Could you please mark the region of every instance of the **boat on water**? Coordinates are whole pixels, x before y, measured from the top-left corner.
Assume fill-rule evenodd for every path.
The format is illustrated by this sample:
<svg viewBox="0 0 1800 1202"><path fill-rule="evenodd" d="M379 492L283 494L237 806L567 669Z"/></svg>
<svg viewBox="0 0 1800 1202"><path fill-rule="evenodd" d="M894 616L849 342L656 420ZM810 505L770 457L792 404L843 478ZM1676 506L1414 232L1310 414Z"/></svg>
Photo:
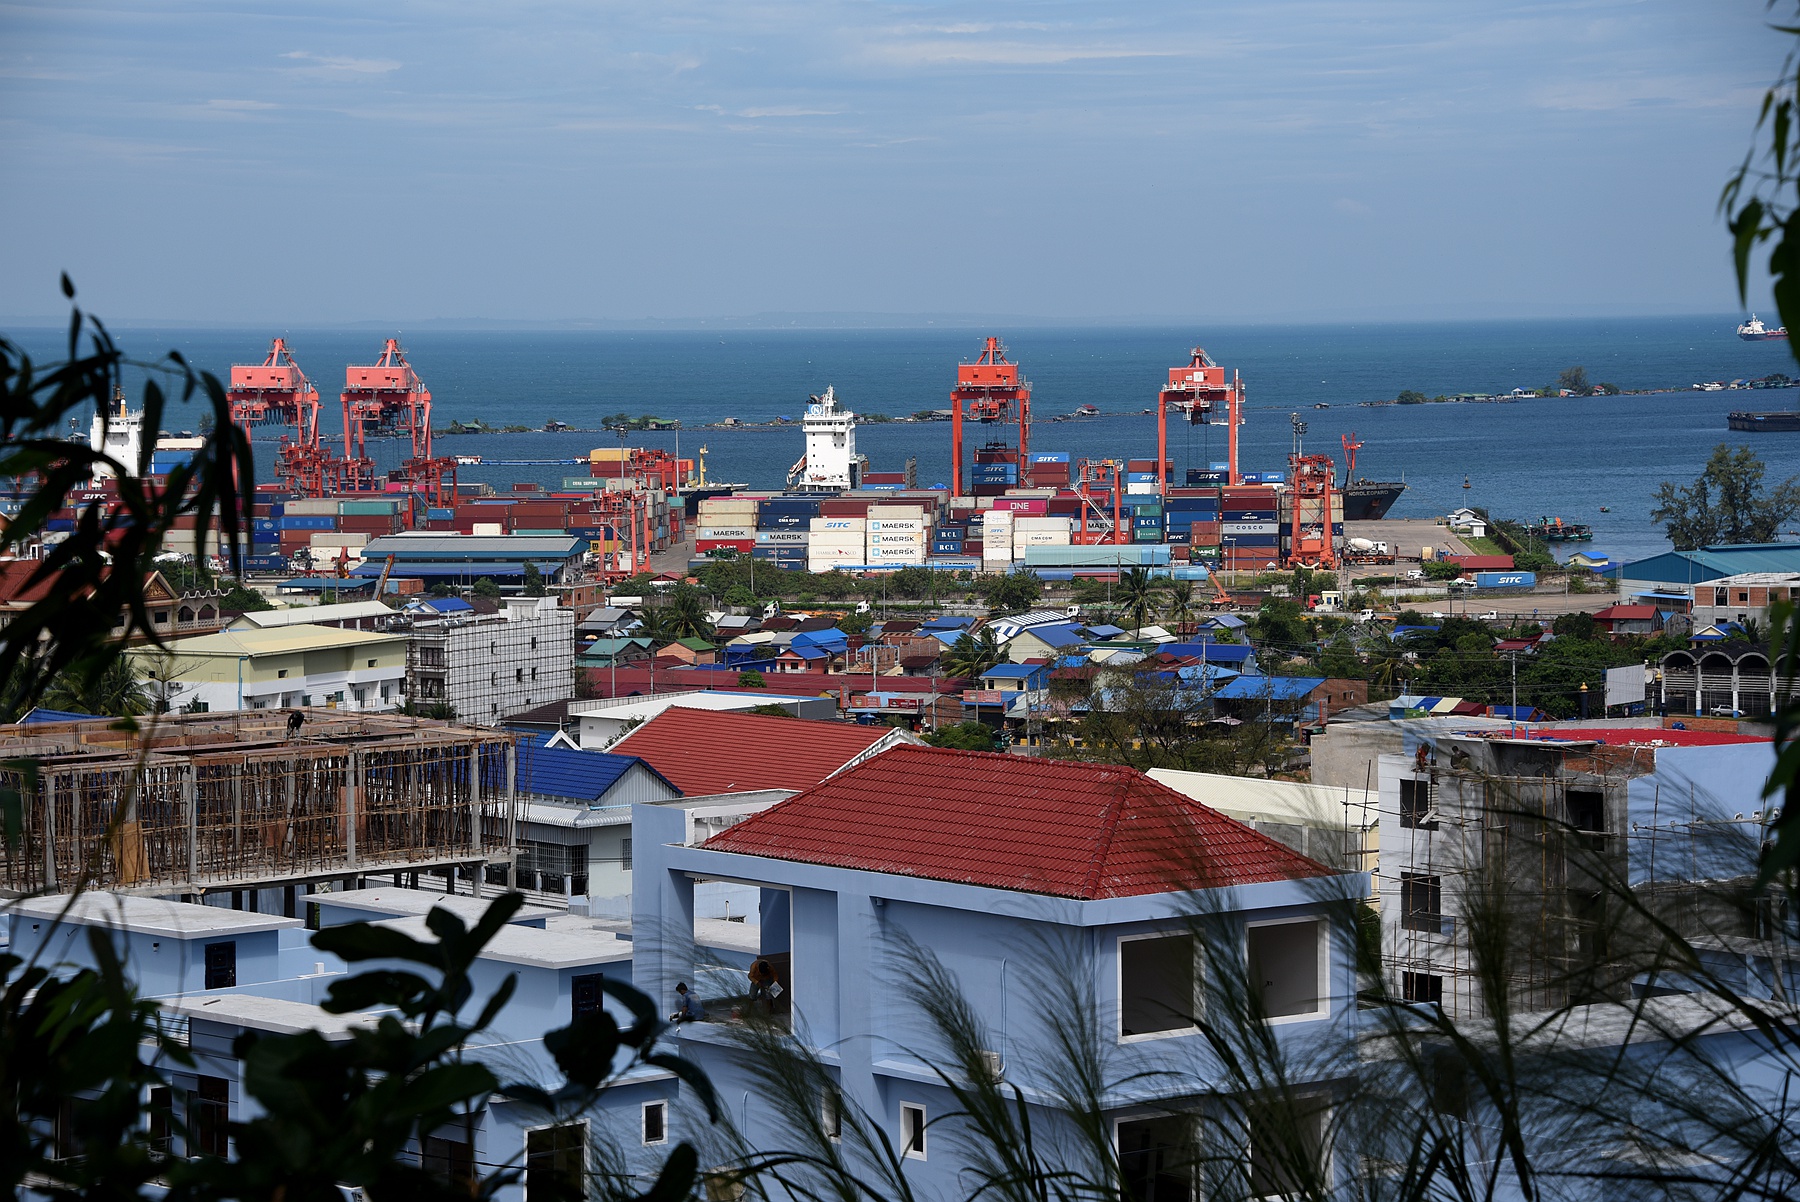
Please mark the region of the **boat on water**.
<svg viewBox="0 0 1800 1202"><path fill-rule="evenodd" d="M1074 411L1073 416L1080 417L1096 417L1101 415L1101 411L1096 406L1089 404L1084 404ZM1151 412L1147 410L1144 412Z"/></svg>
<svg viewBox="0 0 1800 1202"><path fill-rule="evenodd" d="M1756 315L1752 314L1750 320L1740 325L1737 331L1739 338L1748 341L1787 340L1789 336L1784 326L1771 329L1765 326Z"/></svg>
<svg viewBox="0 0 1800 1202"><path fill-rule="evenodd" d="M1727 416L1728 428L1735 431L1760 433L1791 432L1800 431L1800 410L1762 412L1746 411L1732 411Z"/></svg>

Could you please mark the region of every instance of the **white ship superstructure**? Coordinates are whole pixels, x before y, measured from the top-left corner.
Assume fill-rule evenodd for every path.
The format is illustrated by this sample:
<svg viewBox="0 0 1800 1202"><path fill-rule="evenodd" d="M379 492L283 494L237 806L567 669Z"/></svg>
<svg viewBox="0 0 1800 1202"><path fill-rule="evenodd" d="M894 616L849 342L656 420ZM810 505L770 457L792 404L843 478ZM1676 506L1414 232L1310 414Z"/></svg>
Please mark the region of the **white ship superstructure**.
<svg viewBox="0 0 1800 1202"><path fill-rule="evenodd" d="M854 413L837 405L833 387L829 386L822 395L811 397L803 421L805 453L788 473L788 487L803 491L839 491L858 487L861 462L856 450Z"/></svg>
<svg viewBox="0 0 1800 1202"><path fill-rule="evenodd" d="M95 451L103 453L130 469L134 469L140 458L143 433L143 412L129 410L122 389L115 393L113 410L109 415L95 414L90 429L90 445ZM117 474L105 465L99 465L94 473L98 477L109 477Z"/></svg>

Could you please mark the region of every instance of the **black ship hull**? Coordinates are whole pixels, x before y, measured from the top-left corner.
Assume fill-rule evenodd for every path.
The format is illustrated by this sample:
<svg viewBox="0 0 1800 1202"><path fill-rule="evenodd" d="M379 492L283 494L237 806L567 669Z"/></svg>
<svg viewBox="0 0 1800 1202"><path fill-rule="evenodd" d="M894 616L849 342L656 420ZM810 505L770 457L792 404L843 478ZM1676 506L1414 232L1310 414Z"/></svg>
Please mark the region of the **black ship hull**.
<svg viewBox="0 0 1800 1202"><path fill-rule="evenodd" d="M1381 482L1358 480L1347 485L1344 490L1344 521L1370 521L1384 518L1407 486L1402 482Z"/></svg>
<svg viewBox="0 0 1800 1202"><path fill-rule="evenodd" d="M1728 414L1728 427L1733 430L1748 432L1800 432L1800 411L1783 411L1763 412L1735 411Z"/></svg>

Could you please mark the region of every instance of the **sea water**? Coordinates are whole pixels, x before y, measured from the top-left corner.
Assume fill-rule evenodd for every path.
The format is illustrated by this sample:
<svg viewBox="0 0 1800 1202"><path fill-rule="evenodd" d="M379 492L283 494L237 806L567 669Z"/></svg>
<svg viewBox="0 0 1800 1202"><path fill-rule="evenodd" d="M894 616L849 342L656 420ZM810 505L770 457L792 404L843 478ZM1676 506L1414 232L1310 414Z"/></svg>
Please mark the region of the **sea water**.
<svg viewBox="0 0 1800 1202"><path fill-rule="evenodd" d="M1659 481L1690 482L1717 444L1751 445L1768 466L1770 483L1800 474L1800 434L1735 434L1724 419L1732 408L1793 409L1794 391L1691 391L1692 383L1800 373L1785 342L1741 342L1732 316L1467 323L1066 329L451 331L297 330L283 333L324 401L321 431L340 439L343 365L374 362L385 337L397 333L434 398L434 425L463 421L534 427L555 419L587 432L439 437L436 452L509 460L579 459L583 465L463 467L464 481L556 483L584 472L587 451L618 440L596 428L617 412L679 420L681 433L630 434L630 443L692 453L705 444L709 478L778 488L804 447L798 428L703 428L728 418L752 424L802 415L809 395L834 385L840 402L860 413L899 416L946 407L957 364L978 355L984 334L999 334L1033 386L1032 449L1095 457L1154 457L1156 390L1196 344L1243 377L1249 394L1239 460L1244 470L1285 470L1296 416L1305 423L1304 448L1343 460L1342 435L1361 438L1357 475L1409 484L1390 516L1430 518L1463 504L1482 505L1498 517L1558 516L1594 526L1593 550L1631 559L1668 549L1649 513ZM948 482L951 437L947 422L862 423L857 444L877 471L897 471L912 457L921 486ZM261 362L272 330L121 330L120 342L141 361L173 348L222 379L231 364ZM1411 388L1428 395L1538 388L1576 364L1593 380L1656 393L1613 397L1527 399L1520 402L1361 407ZM1225 458L1224 428L1190 425L1177 418L1169 426L1176 473ZM26 329L11 334L39 357L56 354L56 333ZM369 448L384 468L407 453L397 440L379 440ZM967 441L1012 440L1012 429L972 427ZM170 429L193 426L199 417L176 407L163 424ZM1084 404L1103 410L1100 418L1058 420ZM272 461L272 445L258 438L259 466Z"/></svg>

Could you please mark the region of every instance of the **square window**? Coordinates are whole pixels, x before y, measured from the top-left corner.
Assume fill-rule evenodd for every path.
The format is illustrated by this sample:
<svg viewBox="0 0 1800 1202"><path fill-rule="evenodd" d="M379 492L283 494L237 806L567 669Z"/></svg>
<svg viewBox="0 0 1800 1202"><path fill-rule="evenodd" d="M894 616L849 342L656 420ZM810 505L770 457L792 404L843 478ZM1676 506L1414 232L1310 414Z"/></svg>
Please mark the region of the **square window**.
<svg viewBox="0 0 1800 1202"><path fill-rule="evenodd" d="M585 1177L586 1123L578 1122L529 1131L526 1136L525 1202L569 1202L586 1196Z"/></svg>
<svg viewBox="0 0 1800 1202"><path fill-rule="evenodd" d="M1400 827L1407 829L1437 830L1439 825L1432 810L1429 780L1402 779L1399 783L1400 809Z"/></svg>
<svg viewBox="0 0 1800 1202"><path fill-rule="evenodd" d="M645 1102L642 1108L642 1143L647 1146L666 1143L668 1138L667 1121L667 1104L663 1101Z"/></svg>
<svg viewBox="0 0 1800 1202"><path fill-rule="evenodd" d="M376 667L377 663L376 659L369 659L365 662L368 668L372 668Z"/></svg>
<svg viewBox="0 0 1800 1202"><path fill-rule="evenodd" d="M901 1104L900 1111L901 1143L904 1155L909 1158L926 1159L927 1115L924 1106L913 1104Z"/></svg>
<svg viewBox="0 0 1800 1202"><path fill-rule="evenodd" d="M1406 971L1401 973L1403 997L1405 1001L1417 1003L1442 1004L1443 980L1442 975Z"/></svg>
<svg viewBox="0 0 1800 1202"><path fill-rule="evenodd" d="M439 1182L468 1189L476 1184L474 1153L471 1143L465 1139L428 1136L421 1142L421 1167Z"/></svg>
<svg viewBox="0 0 1800 1202"><path fill-rule="evenodd" d="M1115 1141L1124 1188L1122 1192L1124 1202L1188 1202L1195 1197L1193 1173L1199 1158L1195 1125L1192 1119L1178 1114L1118 1122L1115 1128Z"/></svg>
<svg viewBox="0 0 1800 1202"><path fill-rule="evenodd" d="M1195 993L1195 945L1191 933L1121 939L1119 944L1120 1034L1122 1038L1187 1031L1194 1029Z"/></svg>
<svg viewBox="0 0 1800 1202"><path fill-rule="evenodd" d="M289 669L278 669L277 673L278 679L284 679L288 677L289 673Z"/></svg>
<svg viewBox="0 0 1800 1202"><path fill-rule="evenodd" d="M1411 873L1401 873L1401 886L1402 925L1404 929L1432 933L1442 933L1443 923L1441 908L1441 880L1439 876Z"/></svg>
<svg viewBox="0 0 1800 1202"><path fill-rule="evenodd" d="M1324 1014L1325 1006L1321 961L1324 941L1320 922L1314 918L1300 921L1253 924L1246 931L1249 976L1252 987L1259 990L1264 1014L1270 1020Z"/></svg>
<svg viewBox="0 0 1800 1202"><path fill-rule="evenodd" d="M235 940L205 944L204 949L204 988L211 989L236 987L236 951Z"/></svg>

